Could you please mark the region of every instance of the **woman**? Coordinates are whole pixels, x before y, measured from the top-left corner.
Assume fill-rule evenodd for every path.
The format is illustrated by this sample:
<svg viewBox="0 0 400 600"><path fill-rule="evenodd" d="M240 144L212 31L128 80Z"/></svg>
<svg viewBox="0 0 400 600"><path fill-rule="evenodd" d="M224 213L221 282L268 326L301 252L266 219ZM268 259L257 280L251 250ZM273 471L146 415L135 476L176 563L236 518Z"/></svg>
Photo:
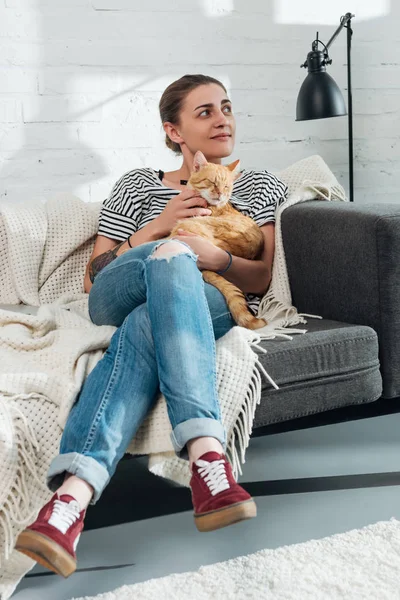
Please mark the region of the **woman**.
<svg viewBox="0 0 400 600"><path fill-rule="evenodd" d="M101 209L98 234L85 278L85 291L89 292L89 312L92 323L113 325L117 328L103 357L88 376L71 411L62 436L59 455L52 461L47 476L47 485L55 494L39 513L37 520L19 535L16 548L65 578L76 569L76 548L83 526L87 506L97 502L140 425L154 405L160 391L164 394L172 427L171 440L177 456L189 460L192 477L190 482L196 527L201 531L210 531L257 515L255 503L248 493L236 483L225 455L226 435L221 419L216 384L215 342L235 325L222 293L202 280L201 269L218 271L245 292L250 309L255 313L261 297L267 290L270 282L274 249L274 214L276 206L286 195L286 186L267 171L244 171L234 184L232 204L259 224L266 239L262 259L253 261L234 256L231 263L227 253L202 237L186 234L165 240L178 219L209 215L207 203L198 193L186 188L196 150L201 150L209 162L219 163L233 151L235 136L235 120L225 87L216 79L201 75L187 75L167 87L160 101L160 115L166 135L166 145L184 159L180 169L166 173L148 168L131 170L119 179Z"/></svg>

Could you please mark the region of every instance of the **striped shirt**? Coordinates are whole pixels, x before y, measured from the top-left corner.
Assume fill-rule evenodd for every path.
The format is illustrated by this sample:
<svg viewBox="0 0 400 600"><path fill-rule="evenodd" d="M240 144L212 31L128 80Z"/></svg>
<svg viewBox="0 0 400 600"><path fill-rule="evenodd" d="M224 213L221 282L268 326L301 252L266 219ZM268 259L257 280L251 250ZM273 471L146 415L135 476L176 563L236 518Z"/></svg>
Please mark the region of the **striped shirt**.
<svg viewBox="0 0 400 600"><path fill-rule="evenodd" d="M151 168L139 168L126 172L114 185L109 196L103 203L99 217L99 223L98 234L119 241L125 240L161 214L170 199L181 192L165 186L159 178L159 172ZM234 182L232 195L230 201L235 208L245 215L250 217L260 226L270 222L275 223L275 209L286 199L287 191L287 186L275 176L267 171L244 170L238 179ZM254 294L246 294L246 301L251 311L256 315L261 297Z"/></svg>

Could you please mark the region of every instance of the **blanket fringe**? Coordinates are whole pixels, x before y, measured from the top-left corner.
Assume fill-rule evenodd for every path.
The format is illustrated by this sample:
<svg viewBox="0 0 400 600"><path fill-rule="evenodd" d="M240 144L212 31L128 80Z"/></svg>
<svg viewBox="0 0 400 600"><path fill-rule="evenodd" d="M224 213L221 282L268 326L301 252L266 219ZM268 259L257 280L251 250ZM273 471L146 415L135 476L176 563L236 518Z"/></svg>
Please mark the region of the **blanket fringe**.
<svg viewBox="0 0 400 600"><path fill-rule="evenodd" d="M261 300L258 308L257 317L266 319L268 323L279 317L283 318L289 322L289 324L295 325L299 323L306 323L305 319L298 314L296 308L277 299L272 288L271 287Z"/></svg>
<svg viewBox="0 0 400 600"><path fill-rule="evenodd" d="M284 303L276 298L272 289L270 289L260 302L257 314L257 318L264 318L272 326L276 320L276 326L273 330L282 328L288 326L293 326L302 323L306 324L307 322L304 317L322 319L323 317L319 315L315 315L304 313L298 313L295 307ZM306 331L307 330L290 330L294 333Z"/></svg>
<svg viewBox="0 0 400 600"><path fill-rule="evenodd" d="M0 509L0 531L4 531L4 557L7 562L15 546L16 536L13 530L13 525L17 524L23 526L30 522L36 515L38 510L37 507L31 509L31 500L29 496L29 487L26 478L27 473L34 478L37 484L42 488L48 489L39 478L37 474L37 467L34 461L39 445L35 437L33 429L24 414L14 405L11 402L8 407L11 413L15 436L16 447L18 452L18 464L15 479L8 492L8 496ZM1 567L3 557L0 553L0 565Z"/></svg>
<svg viewBox="0 0 400 600"><path fill-rule="evenodd" d="M347 200L344 188L340 184L334 185L336 184L325 185L320 182L311 180L306 178L303 182L303 186L312 190L320 197L322 196L325 200L330 201L336 200L345 201Z"/></svg>
<svg viewBox="0 0 400 600"><path fill-rule="evenodd" d="M248 446L252 432L252 426L256 409L261 401L261 388L262 384L260 371L264 373L270 383L277 389L279 388L266 371L262 365L256 354L256 359L246 395L244 403L233 428L230 433L226 450L226 454L232 467L232 472L236 481L242 473L241 464L245 464L245 452ZM253 331L253 338L249 340L250 346L259 348L264 354L268 351L257 344L261 341L261 336ZM240 456L237 448L237 444L239 446Z"/></svg>

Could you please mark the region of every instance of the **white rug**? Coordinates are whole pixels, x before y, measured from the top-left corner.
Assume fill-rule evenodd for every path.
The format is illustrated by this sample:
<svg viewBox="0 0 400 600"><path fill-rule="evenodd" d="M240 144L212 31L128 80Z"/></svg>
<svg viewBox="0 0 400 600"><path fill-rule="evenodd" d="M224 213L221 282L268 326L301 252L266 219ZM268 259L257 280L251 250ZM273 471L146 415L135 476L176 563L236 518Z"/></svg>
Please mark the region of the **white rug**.
<svg viewBox="0 0 400 600"><path fill-rule="evenodd" d="M113 591L95 596L76 598L70 600L257 600L264 599L293 600L400 600L400 522L393 517L388 521L384 521L342 534L270 550L266 549L255 553L200 568L196 571L172 575L118 588Z"/></svg>

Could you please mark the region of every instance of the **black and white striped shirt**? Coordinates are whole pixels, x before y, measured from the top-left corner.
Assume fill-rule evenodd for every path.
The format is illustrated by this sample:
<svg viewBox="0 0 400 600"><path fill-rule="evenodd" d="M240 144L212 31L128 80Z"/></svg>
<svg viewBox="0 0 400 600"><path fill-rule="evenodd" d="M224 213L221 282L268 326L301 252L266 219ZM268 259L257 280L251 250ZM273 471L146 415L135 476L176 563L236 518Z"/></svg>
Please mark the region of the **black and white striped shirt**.
<svg viewBox="0 0 400 600"><path fill-rule="evenodd" d="M139 168L126 172L114 185L109 196L103 203L99 217L99 223L98 234L119 241L123 241L161 214L169 200L181 192L161 184L159 172L151 168ZM287 186L275 176L267 171L244 170L239 178L234 182L231 203L234 207L245 215L250 217L260 226L275 221L275 209L286 199L287 191ZM261 298L253 294L246 294L246 300L251 311L256 314Z"/></svg>

